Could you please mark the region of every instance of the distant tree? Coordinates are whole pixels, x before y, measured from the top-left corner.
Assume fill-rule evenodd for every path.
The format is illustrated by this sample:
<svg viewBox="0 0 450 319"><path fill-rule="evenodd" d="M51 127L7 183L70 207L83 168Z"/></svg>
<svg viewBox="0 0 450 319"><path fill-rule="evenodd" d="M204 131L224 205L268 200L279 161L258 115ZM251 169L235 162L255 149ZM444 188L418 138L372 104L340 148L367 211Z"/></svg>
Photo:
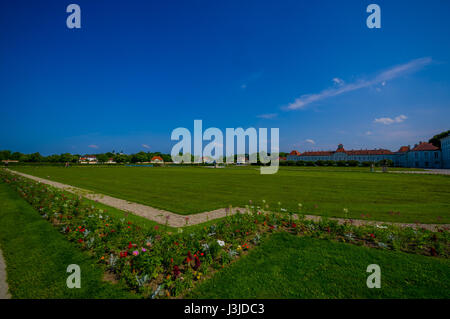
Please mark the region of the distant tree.
<svg viewBox="0 0 450 319"><path fill-rule="evenodd" d="M296 166L305 166L305 161L301 160L295 162Z"/></svg>
<svg viewBox="0 0 450 319"><path fill-rule="evenodd" d="M13 152L15 153L11 154L11 159L14 160L20 160L20 159L23 155L22 153L18 152Z"/></svg>
<svg viewBox="0 0 450 319"><path fill-rule="evenodd" d="M440 139L444 138L445 137L450 134L450 130L443 132L436 135L432 137L429 141L429 143L431 143L435 146L439 148L441 148L441 144Z"/></svg>
<svg viewBox="0 0 450 319"><path fill-rule="evenodd" d="M53 163L61 162L61 156L56 154L54 155L47 156L47 157L43 159L43 161Z"/></svg>
<svg viewBox="0 0 450 319"><path fill-rule="evenodd" d="M0 160L6 160L11 159L11 151L7 150L2 150L4 151L0 151Z"/></svg>
<svg viewBox="0 0 450 319"><path fill-rule="evenodd" d="M336 162L337 166L341 166L340 167L346 166L347 162L346 164L346 161L341 160Z"/></svg>
<svg viewBox="0 0 450 319"><path fill-rule="evenodd" d="M359 165L359 162L355 160L350 160L348 161L347 162L348 166L355 167Z"/></svg>
<svg viewBox="0 0 450 319"><path fill-rule="evenodd" d="M35 153L29 154L28 161L31 162L42 162L43 158L39 152L37 152Z"/></svg>
<svg viewBox="0 0 450 319"><path fill-rule="evenodd" d="M327 166L334 166L336 164L335 161L331 160L326 160L325 163Z"/></svg>
<svg viewBox="0 0 450 319"><path fill-rule="evenodd" d="M97 154L96 157L98 161L98 162L103 163L104 163L110 158L105 154Z"/></svg>
<svg viewBox="0 0 450 319"><path fill-rule="evenodd" d="M115 162L119 163L123 163L130 162L130 159L128 155L124 154L119 154L117 152L113 158Z"/></svg>
<svg viewBox="0 0 450 319"><path fill-rule="evenodd" d="M73 155L69 153L65 153L60 155L60 162L72 162L73 156Z"/></svg>

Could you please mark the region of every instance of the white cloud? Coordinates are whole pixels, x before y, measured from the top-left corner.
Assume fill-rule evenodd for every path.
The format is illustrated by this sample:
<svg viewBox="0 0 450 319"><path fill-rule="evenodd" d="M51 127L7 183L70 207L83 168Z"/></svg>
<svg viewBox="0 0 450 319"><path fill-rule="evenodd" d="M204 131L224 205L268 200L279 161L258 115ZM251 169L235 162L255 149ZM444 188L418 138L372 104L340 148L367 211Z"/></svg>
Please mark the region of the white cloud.
<svg viewBox="0 0 450 319"><path fill-rule="evenodd" d="M271 119L277 117L278 114L276 113L270 113L268 114L263 114L257 115L258 118L269 119Z"/></svg>
<svg viewBox="0 0 450 319"><path fill-rule="evenodd" d="M337 96L349 92L379 84L382 84L389 80L402 76L410 72L416 71L428 65L432 62L432 58L426 57L413 60L407 63L395 66L378 74L378 75L371 79L365 79L350 83L341 85L338 87L329 88L315 94L306 94L301 96L291 103L286 108L289 110L303 109L310 104L331 97Z"/></svg>
<svg viewBox="0 0 450 319"><path fill-rule="evenodd" d="M335 83L335 84L340 85L344 84L344 81L341 79L336 77L331 80Z"/></svg>
<svg viewBox="0 0 450 319"><path fill-rule="evenodd" d="M374 123L380 123L386 125L390 125L396 123L400 123L404 122L407 118L407 116L403 115L399 115L398 117L392 118L387 117L377 118L374 121Z"/></svg>
<svg viewBox="0 0 450 319"><path fill-rule="evenodd" d="M366 135L370 135L369 136L373 134L371 131L367 131L366 134Z"/></svg>
<svg viewBox="0 0 450 319"><path fill-rule="evenodd" d="M308 144L309 143L314 145L315 143L315 141L311 139L307 139L305 140Z"/></svg>
<svg viewBox="0 0 450 319"><path fill-rule="evenodd" d="M150 146L146 144L142 144L142 148L143 147L147 149L150 149Z"/></svg>
<svg viewBox="0 0 450 319"><path fill-rule="evenodd" d="M247 88L247 84L242 84L241 87L241 89L246 89Z"/></svg>
<svg viewBox="0 0 450 319"><path fill-rule="evenodd" d="M92 144L87 146L90 148L97 149L100 147L98 145Z"/></svg>

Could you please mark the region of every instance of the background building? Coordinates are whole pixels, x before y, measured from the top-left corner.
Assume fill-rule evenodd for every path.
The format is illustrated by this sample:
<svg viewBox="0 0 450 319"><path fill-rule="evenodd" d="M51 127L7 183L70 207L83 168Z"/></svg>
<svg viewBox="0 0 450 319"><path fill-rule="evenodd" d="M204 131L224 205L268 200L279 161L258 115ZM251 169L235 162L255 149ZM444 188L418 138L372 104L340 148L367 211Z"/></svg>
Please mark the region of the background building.
<svg viewBox="0 0 450 319"><path fill-rule="evenodd" d="M341 161L356 161L360 163L367 162L371 162L375 163L386 160L392 162L394 166L406 167L429 168L443 168L442 154L441 150L437 147L430 143L424 142L420 142L411 149L410 146L402 146L396 153L386 149L360 150L345 150L341 143L335 151L318 151L301 153L295 150L290 153L287 157L287 161L332 161L336 162ZM446 137L442 141L446 142L447 162L450 158L450 138Z"/></svg>
<svg viewBox="0 0 450 319"><path fill-rule="evenodd" d="M450 169L450 134L440 140L441 141L441 145L442 163L442 167L445 168Z"/></svg>

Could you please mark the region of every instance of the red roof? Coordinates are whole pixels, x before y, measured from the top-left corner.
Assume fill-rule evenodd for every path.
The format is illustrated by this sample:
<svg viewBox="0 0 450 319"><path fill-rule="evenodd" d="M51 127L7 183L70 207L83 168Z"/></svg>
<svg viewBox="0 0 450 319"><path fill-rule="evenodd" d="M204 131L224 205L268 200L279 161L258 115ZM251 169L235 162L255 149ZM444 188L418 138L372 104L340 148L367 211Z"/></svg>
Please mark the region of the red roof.
<svg viewBox="0 0 450 319"><path fill-rule="evenodd" d="M160 160L158 161L163 161L163 159L159 156L156 156L152 157L151 161Z"/></svg>
<svg viewBox="0 0 450 319"><path fill-rule="evenodd" d="M430 143L424 142L420 142L418 146L417 144L412 150L413 151L433 151L438 150L438 147L437 147Z"/></svg>
<svg viewBox="0 0 450 319"><path fill-rule="evenodd" d="M383 149L380 149L376 150L356 150L344 151L349 155L383 155L394 154L389 150Z"/></svg>
<svg viewBox="0 0 450 319"><path fill-rule="evenodd" d="M294 155L299 156L301 155L301 153L295 150L291 151L290 155Z"/></svg>
<svg viewBox="0 0 450 319"><path fill-rule="evenodd" d="M279 157L279 161L286 161L287 159L287 157Z"/></svg>
<svg viewBox="0 0 450 319"><path fill-rule="evenodd" d="M305 152L301 155L308 156L330 156L334 153L331 151L311 151L309 152Z"/></svg>
<svg viewBox="0 0 450 319"><path fill-rule="evenodd" d="M408 146L403 146L397 151L400 153L408 152L410 149L410 147Z"/></svg>

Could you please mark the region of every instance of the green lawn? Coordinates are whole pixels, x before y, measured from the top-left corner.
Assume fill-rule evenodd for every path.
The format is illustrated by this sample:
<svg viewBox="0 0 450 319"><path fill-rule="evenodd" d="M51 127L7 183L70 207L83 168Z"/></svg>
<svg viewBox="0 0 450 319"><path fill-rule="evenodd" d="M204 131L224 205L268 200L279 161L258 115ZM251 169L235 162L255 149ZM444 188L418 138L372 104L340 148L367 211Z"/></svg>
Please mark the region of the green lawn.
<svg viewBox="0 0 450 319"><path fill-rule="evenodd" d="M349 208L348 217L361 218L361 214L370 215L373 220L433 223L450 223L450 176L430 175L370 173L369 168L311 168L281 167L279 173L272 175L261 175L256 167L215 169L211 168L185 168L168 167L164 168L130 167L73 167L69 168L45 166L32 166L24 167L16 166L15 170L128 200L183 214L190 214L229 206L243 206L251 200L259 206L263 199L275 210L279 201L283 207L296 212L299 202L303 204L304 213L334 217L344 217L343 208ZM400 214L389 214L393 211Z"/></svg>
<svg viewBox="0 0 450 319"><path fill-rule="evenodd" d="M195 288L187 297L192 298L382 298L450 298L450 260L375 249L316 239L296 237L285 233L279 233L273 235L260 246L238 261ZM369 275L366 271L368 264L378 264L381 269L381 289L367 289L366 280Z"/></svg>
<svg viewBox="0 0 450 319"><path fill-rule="evenodd" d="M9 290L13 298L135 298L136 296L118 287L102 280L103 272L91 257L74 246L47 221L41 218L39 214L9 186L0 181L0 244L7 267ZM81 269L81 289L69 289L66 285L66 279L70 274L66 272L67 266L71 264L78 264Z"/></svg>

